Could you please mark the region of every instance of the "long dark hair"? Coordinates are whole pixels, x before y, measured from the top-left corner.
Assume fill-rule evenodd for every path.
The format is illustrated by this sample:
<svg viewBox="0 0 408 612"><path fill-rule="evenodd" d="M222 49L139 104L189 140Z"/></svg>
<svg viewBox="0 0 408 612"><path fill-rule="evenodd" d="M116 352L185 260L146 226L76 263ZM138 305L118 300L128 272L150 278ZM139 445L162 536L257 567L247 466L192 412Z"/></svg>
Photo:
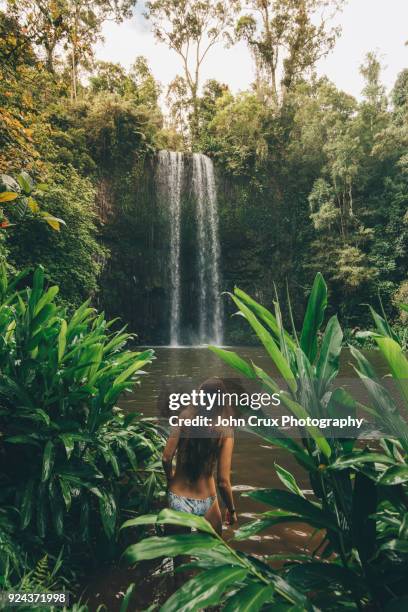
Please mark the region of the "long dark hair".
<svg viewBox="0 0 408 612"><path fill-rule="evenodd" d="M199 433L202 435L190 435L190 432L184 432L184 436L180 438L178 449L179 455L183 470L190 482L193 482L202 476L210 476L213 472L219 453L222 430L213 427ZM220 378L212 378L207 380L201 385L200 389L209 394L215 394L219 393L222 396L227 391L224 383ZM204 406L198 409L197 414L205 412L214 420L217 416L226 412L226 408L221 401L216 401L211 411L206 411Z"/></svg>

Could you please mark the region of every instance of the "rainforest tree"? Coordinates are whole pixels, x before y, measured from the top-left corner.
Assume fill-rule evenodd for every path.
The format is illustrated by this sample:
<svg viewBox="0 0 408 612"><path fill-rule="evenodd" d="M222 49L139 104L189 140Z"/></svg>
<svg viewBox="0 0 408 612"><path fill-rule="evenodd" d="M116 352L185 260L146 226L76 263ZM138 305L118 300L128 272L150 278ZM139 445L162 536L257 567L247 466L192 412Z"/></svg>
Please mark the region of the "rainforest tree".
<svg viewBox="0 0 408 612"><path fill-rule="evenodd" d="M151 22L154 34L159 41L166 44L179 55L182 62L183 72L183 80L177 87L184 87L183 95L188 92L187 100L191 111L190 122L192 143L194 144L198 134L199 114L199 89L202 64L212 47L222 40L231 36L231 29L233 25L233 17L237 7L236 1L192 0L154 0L147 3L147 11L146 15Z"/></svg>

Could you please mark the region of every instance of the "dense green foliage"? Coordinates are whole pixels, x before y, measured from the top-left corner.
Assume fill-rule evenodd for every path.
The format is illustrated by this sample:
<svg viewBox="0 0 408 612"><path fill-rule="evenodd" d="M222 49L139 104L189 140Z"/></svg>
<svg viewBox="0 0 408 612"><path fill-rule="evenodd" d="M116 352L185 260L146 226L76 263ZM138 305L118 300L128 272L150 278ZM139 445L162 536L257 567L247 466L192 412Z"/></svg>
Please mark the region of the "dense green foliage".
<svg viewBox="0 0 408 612"><path fill-rule="evenodd" d="M233 177L237 186L226 192L226 201L221 200L223 240L233 248L226 251L224 265L228 277L269 305L273 299L272 281L278 282L279 290L283 290L287 278L293 291L296 320L302 320L298 288L309 284L316 271L324 270L331 292L331 307L341 314L345 325L352 327L368 323L366 310L361 307L362 302L374 301L379 290L388 308L391 304L391 297L406 278L407 260L407 229L405 216L408 196L405 152L407 143L407 104L402 73L393 93L394 103L391 107L380 82L378 61L370 54L363 68L366 84L361 102L339 91L326 79L301 83L287 95L281 108L266 105L255 93L233 94L210 91L205 95L212 101L213 114L203 125L202 147L217 159L228 174Z"/></svg>
<svg viewBox="0 0 408 612"><path fill-rule="evenodd" d="M233 95L226 86L212 79L199 90L199 76L191 71L177 77L168 90L169 117L165 129L159 103L160 89L143 58L137 58L129 72L113 63L90 61L105 18L127 16L130 3L119 3L115 14L110 15L108 3L99 3L92 14L81 14L79 27L86 34L84 46L75 50L76 68L72 70L73 23L62 3L57 16L51 4L27 0L22 4L10 2L8 13L1 13L1 76L5 85L1 94L0 171L15 175L24 167L38 181L51 185L44 201L47 211L69 222L61 235L53 235L47 228L34 225L35 240L31 240L31 229L9 229L6 247L2 230L2 249L9 252L9 264L21 269L25 261L46 265L48 275L61 286L61 298L76 305L90 294L113 315L122 315L145 340L165 341L166 307L159 313L154 296L167 293L166 273L154 264L158 237L163 230L156 220L153 189L155 151L162 147L199 150L211 156L217 163L223 284L229 290L237 283L269 306L274 298L273 281L282 295L289 281L296 323L302 320L302 299L317 270L324 270L331 294L331 307L340 314L346 328L353 329L368 324L368 311L361 304L375 301L379 291L388 314L397 321L399 315L393 304L404 287L408 263L406 213L408 193L406 160L408 99L406 74L403 70L389 96L382 87L379 61L370 53L361 69L366 83L361 102L339 90L326 78L318 79L311 74L317 59L331 50L339 31L323 20L318 27L313 18L322 3L314 0L300 6L288 0L248 4L248 11L236 18L237 5L212 5L211 20L202 7L190 21L191 2L179 7L170 1L151 3L147 9L156 35L183 58L190 47L198 45L202 54L207 30L215 25L208 43L217 45L224 33L232 44L236 38L244 39L252 49L258 70L254 89ZM237 319L228 323L227 340L248 342L251 338ZM134 319L127 305L140 295L153 302ZM161 18L167 11L186 18L165 24ZM262 20L254 25L250 17L252 9L261 10ZM290 49L290 59L279 68L283 47ZM40 35L48 14L54 26ZM146 273L145 257L151 263L153 283ZM123 280L130 276L137 281L126 290ZM86 85L80 77L85 68L90 76ZM91 19L95 32L87 30ZM268 11L272 22L268 31Z"/></svg>
<svg viewBox="0 0 408 612"><path fill-rule="evenodd" d="M123 331L110 332L111 325L86 302L68 316L64 308L56 304L57 286L46 288L43 269L37 268L31 287L25 288L21 274L9 282L3 267L0 282L0 455L1 510L0 530L2 545L0 555L0 572L4 586L16 584L23 571L47 551L52 559L63 553L65 573L70 568L76 555L81 555L77 561L81 566L97 552L100 560L112 553L117 536L117 526L126 511L136 512L145 509L155 489L156 477L152 469L160 451L161 439L149 423L137 420L136 414L125 415L116 405L119 396L134 386L138 374L153 358L153 351L135 352L125 348L132 336Z"/></svg>
<svg viewBox="0 0 408 612"><path fill-rule="evenodd" d="M132 562L164 555L178 556L189 552L199 558L190 565L202 571L172 595L161 610L186 610L193 604L198 608L222 603L226 610L268 610L279 604L279 609L313 610L313 606L325 610L358 609L373 605L379 610L403 608L407 597L406 573L408 566L407 530L408 428L404 417L407 406L408 361L401 348L400 339L384 318L373 311L375 331L371 333L385 360L399 392L399 397L391 396L364 355L353 348L357 372L368 393L368 406L362 406L337 380L343 335L336 316L330 317L319 341L319 335L327 305L327 287L321 275L317 275L309 299L299 339L284 329L278 301L273 314L240 290L235 290L232 299L267 351L280 378L276 380L255 364L246 362L232 351L211 347L214 352L244 377L258 380L269 394L279 392L283 380L287 389L279 394L284 407L297 418L356 415L357 408L366 412L383 435L379 446L375 440L366 440L363 448L354 437L337 438L312 426L303 427L300 440L274 426L250 428L263 442L286 450L308 472L314 499L309 499L297 484L294 475L275 463L274 467L284 489L259 489L245 494L270 508L252 521L243 525L235 534L236 540L245 540L274 525L295 522L305 523L322 532L322 538L313 555L278 555L285 564L280 572L273 571L265 562L244 553L237 553L218 536L204 519L166 510L156 516L139 517L126 523L125 527L146 524L174 524L195 527L200 533L150 538L129 547L125 556Z"/></svg>

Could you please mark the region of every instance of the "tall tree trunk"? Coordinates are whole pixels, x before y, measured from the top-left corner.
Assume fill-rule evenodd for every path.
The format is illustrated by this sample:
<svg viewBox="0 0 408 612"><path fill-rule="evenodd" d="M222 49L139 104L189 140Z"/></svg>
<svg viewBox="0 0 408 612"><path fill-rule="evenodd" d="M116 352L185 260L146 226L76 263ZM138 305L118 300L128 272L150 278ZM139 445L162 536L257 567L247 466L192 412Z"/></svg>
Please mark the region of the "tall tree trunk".
<svg viewBox="0 0 408 612"><path fill-rule="evenodd" d="M47 71L51 73L53 75L55 75L54 58L54 56L55 44L51 44L47 43L45 44L46 56L46 67Z"/></svg>
<svg viewBox="0 0 408 612"><path fill-rule="evenodd" d="M71 97L74 102L77 98L77 66L74 47L72 48L71 57L71 75L72 79L71 83L72 87L71 92Z"/></svg>

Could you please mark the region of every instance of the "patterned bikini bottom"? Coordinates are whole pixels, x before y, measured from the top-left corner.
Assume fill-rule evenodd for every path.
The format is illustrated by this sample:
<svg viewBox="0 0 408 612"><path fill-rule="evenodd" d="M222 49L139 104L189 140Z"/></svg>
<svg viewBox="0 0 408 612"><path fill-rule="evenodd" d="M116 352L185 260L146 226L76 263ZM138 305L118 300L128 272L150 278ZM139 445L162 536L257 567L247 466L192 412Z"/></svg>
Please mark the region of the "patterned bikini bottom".
<svg viewBox="0 0 408 612"><path fill-rule="evenodd" d="M180 496L170 491L168 494L168 502L169 508L174 510L188 513L200 516L204 516L208 511L216 500L216 496L211 496L203 499L191 498Z"/></svg>

